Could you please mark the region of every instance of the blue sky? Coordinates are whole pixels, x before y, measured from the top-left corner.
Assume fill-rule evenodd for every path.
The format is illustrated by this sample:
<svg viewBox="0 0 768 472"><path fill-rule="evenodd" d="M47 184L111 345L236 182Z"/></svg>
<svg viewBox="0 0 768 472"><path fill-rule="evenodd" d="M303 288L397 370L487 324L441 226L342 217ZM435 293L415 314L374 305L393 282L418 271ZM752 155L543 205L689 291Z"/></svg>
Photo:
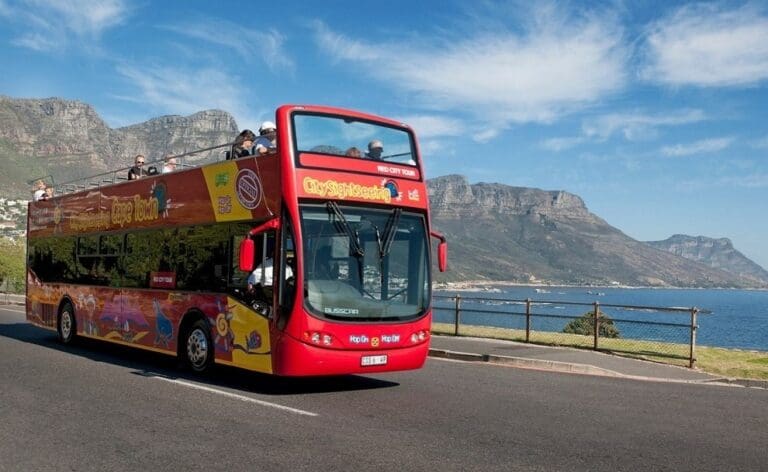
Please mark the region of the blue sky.
<svg viewBox="0 0 768 472"><path fill-rule="evenodd" d="M736 248L768 268L768 121L768 2L679 3L662 1L565 2L365 1L282 2L77 0L0 0L0 94L18 98L60 97L90 103L112 128L168 114L186 115L213 107L233 113L240 127L256 128L283 103L325 104L353 108L406 121L418 132L429 178L459 172L473 182L489 182L572 192L582 197L591 211L637 240L658 240L676 233L732 238Z"/></svg>

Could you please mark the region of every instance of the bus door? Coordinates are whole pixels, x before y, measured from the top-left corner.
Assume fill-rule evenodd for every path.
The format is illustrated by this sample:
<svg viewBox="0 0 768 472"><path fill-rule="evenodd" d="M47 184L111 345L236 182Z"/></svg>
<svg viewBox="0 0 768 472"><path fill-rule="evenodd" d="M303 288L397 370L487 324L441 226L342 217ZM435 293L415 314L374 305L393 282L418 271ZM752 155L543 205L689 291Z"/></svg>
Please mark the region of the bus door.
<svg viewBox="0 0 768 472"><path fill-rule="evenodd" d="M239 269L248 273L247 302L258 312L268 317L273 328L284 329L293 306L296 290L297 263L293 232L288 218L279 219L275 218L251 230L248 236L241 244L239 252Z"/></svg>
<svg viewBox="0 0 768 472"><path fill-rule="evenodd" d="M243 295L244 301L258 313L272 320L275 306L275 275L281 271L279 260L277 256L277 231L279 224L279 219L273 219L250 230L247 236L241 243L239 251L239 267L240 271L247 273L246 291Z"/></svg>

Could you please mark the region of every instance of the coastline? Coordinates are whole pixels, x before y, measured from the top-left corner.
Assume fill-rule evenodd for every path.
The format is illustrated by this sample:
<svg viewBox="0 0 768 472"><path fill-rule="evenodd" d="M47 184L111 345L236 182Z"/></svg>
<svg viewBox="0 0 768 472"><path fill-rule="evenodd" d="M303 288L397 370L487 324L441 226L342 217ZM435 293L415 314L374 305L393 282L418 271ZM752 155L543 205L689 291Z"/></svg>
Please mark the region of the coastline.
<svg viewBox="0 0 768 472"><path fill-rule="evenodd" d="M543 289L558 288L608 289L610 288L619 289L689 290L724 290L757 291L759 292L768 291L768 287L764 288L717 287L692 287L670 286L636 286L619 284L599 285L566 284L539 282L527 282L480 280L467 280L469 281L451 282L433 282L432 290L441 291L484 292L499 292L501 287L526 287Z"/></svg>

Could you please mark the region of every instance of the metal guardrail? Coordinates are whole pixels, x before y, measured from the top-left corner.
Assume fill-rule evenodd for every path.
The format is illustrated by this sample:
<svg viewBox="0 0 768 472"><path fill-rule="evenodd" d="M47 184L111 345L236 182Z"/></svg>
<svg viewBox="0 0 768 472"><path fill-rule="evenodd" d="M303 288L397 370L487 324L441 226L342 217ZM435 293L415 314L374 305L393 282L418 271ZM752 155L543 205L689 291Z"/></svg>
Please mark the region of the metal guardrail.
<svg viewBox="0 0 768 472"><path fill-rule="evenodd" d="M24 291L25 289L24 280L22 279L5 278L0 285L0 304L23 304L25 300L25 295Z"/></svg>
<svg viewBox="0 0 768 472"><path fill-rule="evenodd" d="M95 188L99 188L128 180L128 172L133 165L116 169L106 172L85 177L63 182L55 182L53 176L49 174L45 176L32 179L28 181L30 185L36 181L41 180L45 182L50 181L51 186L55 188L56 195L68 194ZM145 162L145 168L155 166L158 172L158 175L162 174L162 167L166 161L173 158L177 160L177 169L181 170L185 168L197 167L207 163L220 161L224 155L223 150L215 160L210 157L201 159L192 164L188 158L201 153L208 152L223 148L229 149L235 143L227 143L209 147L186 152L180 154L163 156L163 158Z"/></svg>
<svg viewBox="0 0 768 472"><path fill-rule="evenodd" d="M696 361L696 350L697 316L712 313L698 308L645 306L575 302L558 300L502 299L482 297L463 297L458 294L453 296L433 295L435 301L433 322L441 320L448 326L448 334L481 336L485 333L491 332L493 337L500 337L531 343L566 345L663 361L669 363L679 363L685 360L688 367L693 368Z"/></svg>

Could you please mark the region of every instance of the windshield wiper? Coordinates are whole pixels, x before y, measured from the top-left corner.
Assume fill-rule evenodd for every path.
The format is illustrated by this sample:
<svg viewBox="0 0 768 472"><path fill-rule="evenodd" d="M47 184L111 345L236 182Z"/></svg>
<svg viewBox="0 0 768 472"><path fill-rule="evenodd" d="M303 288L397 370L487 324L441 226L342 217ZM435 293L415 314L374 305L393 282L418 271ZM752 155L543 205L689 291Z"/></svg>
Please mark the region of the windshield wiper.
<svg viewBox="0 0 768 472"><path fill-rule="evenodd" d="M361 292L364 290L364 270L363 263L365 252L361 245L358 231L353 230L336 202L328 201L326 205L329 211L333 217L333 221L336 227L347 235L350 241L350 248L351 254L357 259L358 274Z"/></svg>
<svg viewBox="0 0 768 472"><path fill-rule="evenodd" d="M380 259L382 259L389 254L396 232L402 210L399 208L395 208L387 221L384 232L384 240L379 244L380 248ZM378 237L378 230L377 232L377 239Z"/></svg>
<svg viewBox="0 0 768 472"><path fill-rule="evenodd" d="M326 205L329 211L334 217L334 224L349 237L352 254L357 257L364 257L365 252L361 245L358 232L352 229L341 210L336 202L328 201Z"/></svg>

